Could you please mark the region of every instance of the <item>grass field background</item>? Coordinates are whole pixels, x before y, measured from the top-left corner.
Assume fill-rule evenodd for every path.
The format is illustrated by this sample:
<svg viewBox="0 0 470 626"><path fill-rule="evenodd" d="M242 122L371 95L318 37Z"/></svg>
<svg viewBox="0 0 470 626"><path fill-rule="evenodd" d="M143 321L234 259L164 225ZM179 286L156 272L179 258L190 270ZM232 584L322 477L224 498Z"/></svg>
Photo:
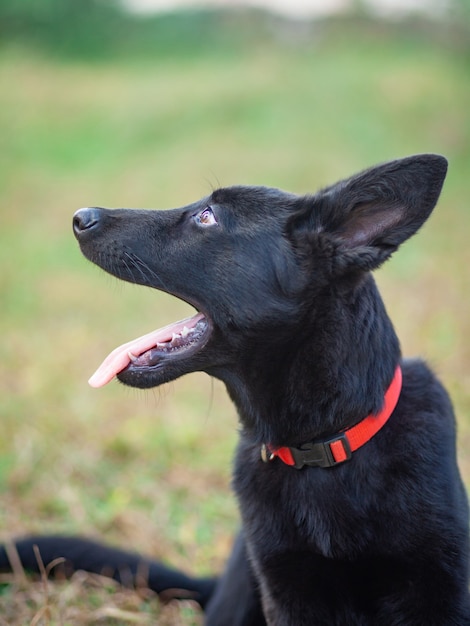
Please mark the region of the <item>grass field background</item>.
<svg viewBox="0 0 470 626"><path fill-rule="evenodd" d="M189 307L166 295L117 282L81 258L71 230L71 214L81 206L172 208L206 195L214 186L240 183L274 185L299 193L312 191L374 163L418 152L438 152L447 156L451 166L439 206L427 226L377 274L387 306L399 332L404 353L427 357L453 394L459 422L459 454L465 482L470 488L470 218L470 57L447 33L357 22L320 24L310 28L263 21L259 38L251 21L237 18L238 29L225 17L209 26L199 15L182 50L177 35L146 53L88 58L76 54L65 57L12 40L0 48L0 258L1 262L0 357L0 539L31 532L80 533L128 546L201 574L221 568L239 521L230 488L231 458L237 431L236 415L221 384L197 373L154 391L141 393L113 383L100 391L89 388L86 381L103 357L118 344L186 315ZM0 588L0 624L125 624L132 623L197 624L198 617L191 607L159 609L156 602L89 581L57 586L35 586L16 577Z"/></svg>

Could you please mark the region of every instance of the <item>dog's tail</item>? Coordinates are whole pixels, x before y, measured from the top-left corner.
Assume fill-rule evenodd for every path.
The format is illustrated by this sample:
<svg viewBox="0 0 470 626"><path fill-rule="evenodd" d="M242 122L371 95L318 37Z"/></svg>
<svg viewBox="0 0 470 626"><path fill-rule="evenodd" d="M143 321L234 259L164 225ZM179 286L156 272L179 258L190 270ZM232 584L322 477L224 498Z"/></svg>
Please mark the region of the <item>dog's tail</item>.
<svg viewBox="0 0 470 626"><path fill-rule="evenodd" d="M20 566L27 572L39 573L43 567L48 571L48 565L55 566L49 569L62 576L69 577L78 570L99 574L112 578L127 587L145 587L154 591L165 601L172 599L192 599L204 608L212 595L218 578L202 578L192 577L158 562L141 556L135 553L108 546L85 538L61 536L30 536L22 539L18 539L0 547L0 571L11 571Z"/></svg>

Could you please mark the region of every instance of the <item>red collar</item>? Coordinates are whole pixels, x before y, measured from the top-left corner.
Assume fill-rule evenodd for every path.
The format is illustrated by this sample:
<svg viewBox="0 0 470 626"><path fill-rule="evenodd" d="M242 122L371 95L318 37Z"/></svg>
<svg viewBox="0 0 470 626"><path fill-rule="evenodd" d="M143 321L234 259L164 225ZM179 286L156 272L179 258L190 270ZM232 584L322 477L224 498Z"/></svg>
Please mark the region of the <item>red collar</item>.
<svg viewBox="0 0 470 626"><path fill-rule="evenodd" d="M273 448L268 444L263 444L261 451L262 460L266 462L278 457L286 464L300 469L305 465L310 466L331 467L350 459L353 452L369 441L386 423L396 407L400 395L402 384L402 372L400 366L397 366L393 379L385 394L383 408L377 415L371 414L354 426L331 437L312 441L297 447L287 447Z"/></svg>

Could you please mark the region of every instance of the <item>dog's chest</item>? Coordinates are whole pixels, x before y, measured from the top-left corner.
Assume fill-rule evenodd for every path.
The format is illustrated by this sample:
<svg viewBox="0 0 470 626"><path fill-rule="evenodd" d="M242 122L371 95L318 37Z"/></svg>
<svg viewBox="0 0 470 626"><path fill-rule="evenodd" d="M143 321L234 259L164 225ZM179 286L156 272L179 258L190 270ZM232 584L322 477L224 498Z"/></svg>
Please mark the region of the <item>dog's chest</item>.
<svg viewBox="0 0 470 626"><path fill-rule="evenodd" d="M365 533L363 512L356 510L353 500L336 472L315 468L314 472L302 470L298 471L290 467L283 466L278 458L267 464L257 457L260 451L246 450L242 444L236 460L233 484L238 500L248 542L251 538L261 551L261 545L268 554L274 551L300 551L328 558L346 558L356 551Z"/></svg>

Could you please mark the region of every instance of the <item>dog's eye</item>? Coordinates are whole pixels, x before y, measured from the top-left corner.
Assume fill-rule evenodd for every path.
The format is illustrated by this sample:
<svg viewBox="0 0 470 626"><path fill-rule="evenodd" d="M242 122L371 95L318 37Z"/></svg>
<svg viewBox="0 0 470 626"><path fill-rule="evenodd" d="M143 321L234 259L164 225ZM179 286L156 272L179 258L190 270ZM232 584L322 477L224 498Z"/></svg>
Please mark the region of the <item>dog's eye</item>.
<svg viewBox="0 0 470 626"><path fill-rule="evenodd" d="M217 220L211 207L209 206L203 210L195 215L194 218L197 223L202 226L208 226L217 225Z"/></svg>

